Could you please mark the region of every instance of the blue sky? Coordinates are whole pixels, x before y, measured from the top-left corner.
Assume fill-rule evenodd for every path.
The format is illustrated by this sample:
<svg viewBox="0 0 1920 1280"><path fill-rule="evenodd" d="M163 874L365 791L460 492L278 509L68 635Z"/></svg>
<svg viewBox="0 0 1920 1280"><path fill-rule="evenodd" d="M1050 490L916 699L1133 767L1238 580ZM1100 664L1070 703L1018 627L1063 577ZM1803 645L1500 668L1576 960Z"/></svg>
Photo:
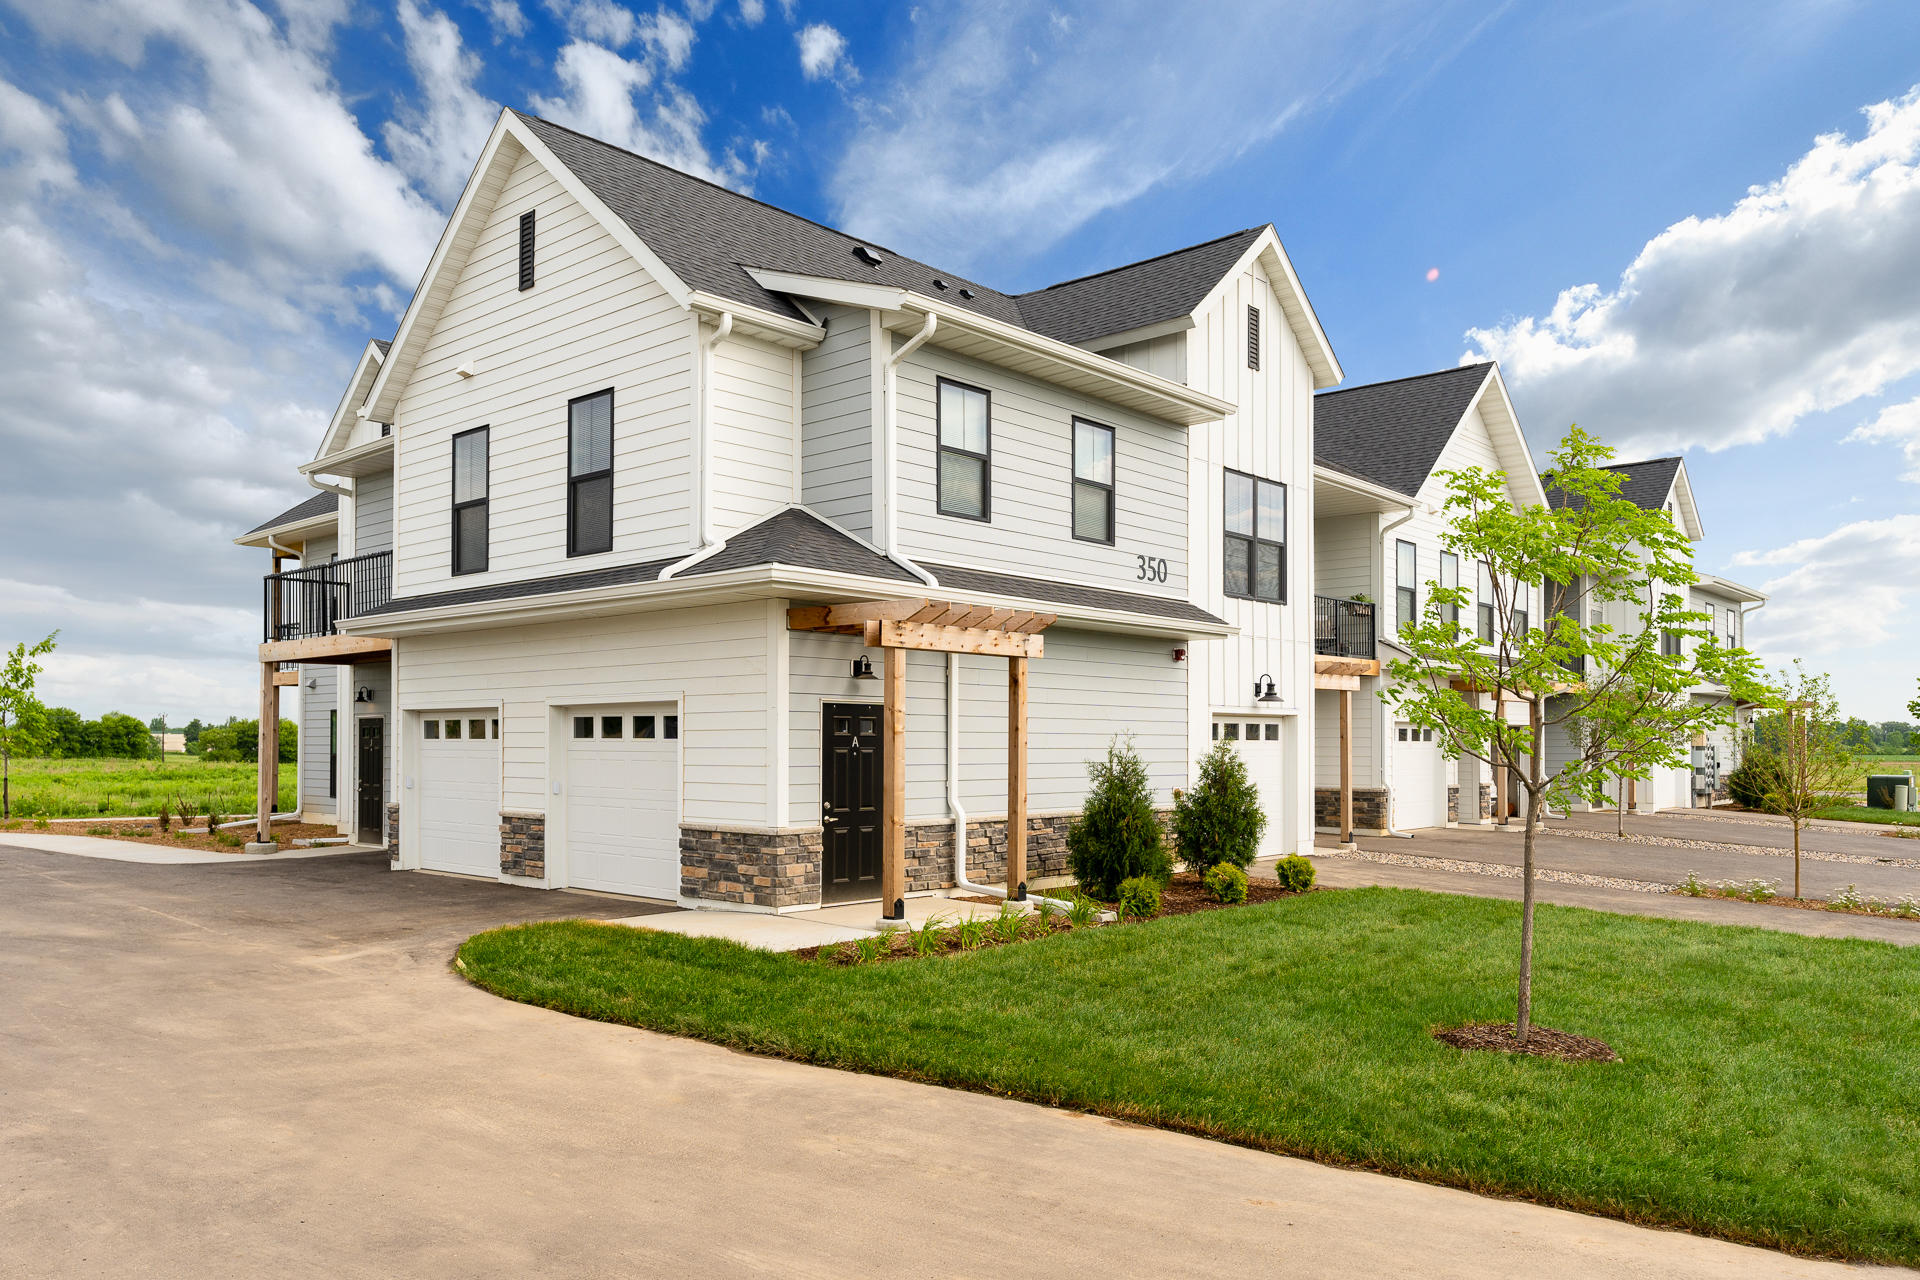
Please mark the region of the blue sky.
<svg viewBox="0 0 1920 1280"><path fill-rule="evenodd" d="M44 692L90 713L245 714L261 563L228 539L306 492L291 468L311 452L366 336L390 334L499 105L533 110L1006 289L1030 288L1267 221L1276 223L1353 384L1442 368L1475 354L1499 357L1537 451L1575 419L1634 456L1685 450L1708 530L1699 566L1772 590L1749 635L1763 656L1829 668L1849 711L1902 718L1920 663L1920 7L1910 3L1274 4L836 4L774 0L625 5L609 0L198 0L0 0L0 322L15 339L0 356L0 641L64 629Z"/></svg>

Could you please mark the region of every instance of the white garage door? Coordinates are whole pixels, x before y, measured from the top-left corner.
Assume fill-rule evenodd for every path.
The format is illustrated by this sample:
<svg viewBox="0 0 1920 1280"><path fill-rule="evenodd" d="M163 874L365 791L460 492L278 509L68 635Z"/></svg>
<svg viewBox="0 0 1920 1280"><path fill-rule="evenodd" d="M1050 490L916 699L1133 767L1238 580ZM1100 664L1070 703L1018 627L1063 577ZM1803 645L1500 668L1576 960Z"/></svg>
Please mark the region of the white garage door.
<svg viewBox="0 0 1920 1280"><path fill-rule="evenodd" d="M485 710L429 712L419 717L419 820L416 833L423 868L496 878L500 871L499 804L500 772L497 712Z"/></svg>
<svg viewBox="0 0 1920 1280"><path fill-rule="evenodd" d="M566 837L568 881L572 886L672 900L679 896L679 719L673 704L645 704L574 709L568 712Z"/></svg>
<svg viewBox="0 0 1920 1280"><path fill-rule="evenodd" d="M1218 721L1215 736L1237 741L1240 754L1247 765L1249 778L1255 787L1268 819L1258 852L1259 857L1281 857L1287 852L1290 821L1285 809L1286 785L1286 729L1278 720Z"/></svg>
<svg viewBox="0 0 1920 1280"><path fill-rule="evenodd" d="M1395 829L1404 831L1443 825L1445 820L1443 783L1444 761L1433 730L1416 728L1404 722L1395 725L1393 748L1392 822Z"/></svg>

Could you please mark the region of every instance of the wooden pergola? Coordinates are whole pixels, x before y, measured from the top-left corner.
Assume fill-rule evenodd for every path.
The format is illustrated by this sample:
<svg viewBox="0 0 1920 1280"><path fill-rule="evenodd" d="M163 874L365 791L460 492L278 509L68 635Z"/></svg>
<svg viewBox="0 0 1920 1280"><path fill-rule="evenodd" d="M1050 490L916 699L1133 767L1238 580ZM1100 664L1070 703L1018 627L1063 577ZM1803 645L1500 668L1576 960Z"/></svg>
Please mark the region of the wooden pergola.
<svg viewBox="0 0 1920 1280"><path fill-rule="evenodd" d="M1363 678L1380 675L1381 665L1377 658L1357 658L1317 655L1315 659L1314 689L1336 691L1339 696L1339 739L1340 785L1339 821L1341 843L1350 845L1353 839L1352 804L1352 699Z"/></svg>
<svg viewBox="0 0 1920 1280"><path fill-rule="evenodd" d="M906 730L906 654L908 650L999 656L1008 658L1008 771L1006 885L1009 899L1023 900L1026 890L1028 722L1027 661L1044 656L1043 632L1057 616L1035 611L915 598L789 608L788 629L860 636L868 647L884 650L882 740L882 917L903 921L906 886L905 744Z"/></svg>

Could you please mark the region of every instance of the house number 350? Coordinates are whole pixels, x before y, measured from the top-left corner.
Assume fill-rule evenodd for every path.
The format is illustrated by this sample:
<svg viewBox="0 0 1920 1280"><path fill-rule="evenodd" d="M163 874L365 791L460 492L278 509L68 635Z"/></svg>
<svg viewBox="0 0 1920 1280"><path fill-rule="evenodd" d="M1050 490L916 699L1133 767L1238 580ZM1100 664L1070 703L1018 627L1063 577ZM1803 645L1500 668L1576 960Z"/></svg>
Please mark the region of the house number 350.
<svg viewBox="0 0 1920 1280"><path fill-rule="evenodd" d="M1137 580L1155 582L1167 582L1169 575L1168 561L1164 558L1155 558L1140 554L1137 558Z"/></svg>

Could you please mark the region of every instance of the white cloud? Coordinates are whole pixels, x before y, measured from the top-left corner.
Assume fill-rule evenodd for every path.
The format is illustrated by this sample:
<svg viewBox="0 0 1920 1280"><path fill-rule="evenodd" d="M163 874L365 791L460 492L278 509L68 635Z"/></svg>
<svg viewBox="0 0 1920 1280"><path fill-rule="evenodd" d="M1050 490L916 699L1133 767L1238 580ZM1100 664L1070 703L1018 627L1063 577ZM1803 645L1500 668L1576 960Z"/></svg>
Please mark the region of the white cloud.
<svg viewBox="0 0 1920 1280"><path fill-rule="evenodd" d="M913 7L905 58L853 105L859 121L828 179L837 222L854 233L958 270L991 270L1008 287L1008 266L1036 259L1091 219L1158 188L1199 183L1282 129L1303 111L1320 108L1427 47L1435 34L1468 26L1464 5L1387 0L1368 6L1301 7L1284 18L1285 39L1251 39L1247 32L1274 29L1272 6L1249 0L1183 7L1138 0L1031 5L1017 0L925 0ZM1222 223L1194 238L1235 229L1237 223Z"/></svg>
<svg viewBox="0 0 1920 1280"><path fill-rule="evenodd" d="M703 22L710 18L717 7L719 0L685 0L686 8L690 17L696 22Z"/></svg>
<svg viewBox="0 0 1920 1280"><path fill-rule="evenodd" d="M473 83L480 70L479 59L464 48L458 26L442 12L422 8L415 0L400 0L398 16L403 32L408 61L425 102L405 98L383 130L388 149L395 161L444 207L451 208L465 184L497 116L499 107L474 89Z"/></svg>
<svg viewBox="0 0 1920 1280"><path fill-rule="evenodd" d="M756 27L764 20L766 12L764 0L739 0L738 9L741 22L749 27Z"/></svg>
<svg viewBox="0 0 1920 1280"><path fill-rule="evenodd" d="M525 35L528 28L527 19L516 0L486 0L485 6L495 43L508 38L517 38Z"/></svg>
<svg viewBox="0 0 1920 1280"><path fill-rule="evenodd" d="M639 23L631 10L611 0L547 0L547 8L561 19L569 33L579 39L620 47L632 42Z"/></svg>
<svg viewBox="0 0 1920 1280"><path fill-rule="evenodd" d="M563 91L557 96L535 96L534 111L587 134L701 176L742 189L747 176L745 165L733 152L716 164L702 137L707 115L693 96L665 77L674 67L675 48L646 42L640 59L629 59L604 46L576 39L563 49L554 69Z"/></svg>
<svg viewBox="0 0 1920 1280"><path fill-rule="evenodd" d="M843 35L829 24L816 22L808 25L796 33L801 68L806 80L826 79L858 80L858 73L846 55L847 43Z"/></svg>
<svg viewBox="0 0 1920 1280"><path fill-rule="evenodd" d="M1913 647L1907 640L1920 624L1920 513L1853 522L1824 535L1802 539L1774 549L1738 553L1732 563L1778 571L1759 585L1772 599L1751 617L1748 645L1776 666L1804 655L1813 666L1830 670L1844 709L1871 719L1904 718L1904 702L1911 694L1915 668Z"/></svg>
<svg viewBox="0 0 1920 1280"><path fill-rule="evenodd" d="M1905 402L1885 407L1872 421L1855 428L1846 438L1847 442L1872 443L1894 443L1900 445L1908 467L1901 479L1920 484L1920 397Z"/></svg>
<svg viewBox="0 0 1920 1280"><path fill-rule="evenodd" d="M1725 214L1684 219L1648 242L1611 290L1592 283L1564 290L1545 317L1528 316L1468 333L1473 358L1498 357L1523 412L1540 421L1576 420L1615 443L1629 456L1694 445L1717 449L1783 434L1805 417L1873 395L1920 368L1920 88L1901 98L1868 107L1863 135L1823 134L1778 180L1752 189Z"/></svg>
<svg viewBox="0 0 1920 1280"><path fill-rule="evenodd" d="M11 84L0 79L0 183L0 199L31 198L50 188L71 188L77 177L69 157L67 138L55 110Z"/></svg>

